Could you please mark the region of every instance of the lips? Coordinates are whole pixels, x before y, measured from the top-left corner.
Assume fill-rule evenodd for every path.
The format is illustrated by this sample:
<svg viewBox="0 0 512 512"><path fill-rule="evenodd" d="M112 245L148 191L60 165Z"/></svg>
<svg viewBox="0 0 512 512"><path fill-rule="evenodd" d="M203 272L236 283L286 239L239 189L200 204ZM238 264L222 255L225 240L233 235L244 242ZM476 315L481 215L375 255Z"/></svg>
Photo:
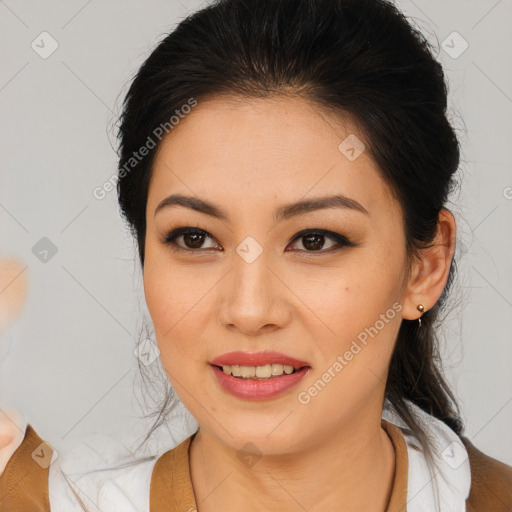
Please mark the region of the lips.
<svg viewBox="0 0 512 512"><path fill-rule="evenodd" d="M224 373L222 369L212 364L211 369L216 381L222 390L237 398L248 400L263 400L272 399L283 395L293 389L310 371L310 367L304 367L297 371L291 374L285 374L281 376L262 380L252 379L241 379Z"/></svg>
<svg viewBox="0 0 512 512"><path fill-rule="evenodd" d="M266 351L253 353L237 351L224 354L217 357L210 362L211 365L218 366L230 365L249 366L262 366L273 363L292 366L296 369L304 367L311 367L308 363L285 355L281 353L270 351Z"/></svg>

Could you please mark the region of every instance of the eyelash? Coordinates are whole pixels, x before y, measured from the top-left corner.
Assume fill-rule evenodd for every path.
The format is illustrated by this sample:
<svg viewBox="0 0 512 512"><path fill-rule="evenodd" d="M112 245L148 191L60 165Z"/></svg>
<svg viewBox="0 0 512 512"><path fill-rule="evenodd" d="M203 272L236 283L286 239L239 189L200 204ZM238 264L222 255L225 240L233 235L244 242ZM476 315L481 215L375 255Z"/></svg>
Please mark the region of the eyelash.
<svg viewBox="0 0 512 512"><path fill-rule="evenodd" d="M311 234L323 236L331 239L337 243L338 245L326 250L321 249L316 251L314 250L304 250L300 249L297 251L309 254L323 254L332 252L340 249L345 246L353 247L353 246L357 245L344 236L328 230L320 229L305 229L296 234L290 241L288 245L297 241ZM165 235L161 241L162 244L172 246L172 249L176 251L182 251L190 253L212 250L214 248L200 249L194 249L181 247L176 244L175 239L183 235L190 234L199 234L206 235L206 238L210 238L214 240L211 234L201 229L189 227L183 227L172 230Z"/></svg>

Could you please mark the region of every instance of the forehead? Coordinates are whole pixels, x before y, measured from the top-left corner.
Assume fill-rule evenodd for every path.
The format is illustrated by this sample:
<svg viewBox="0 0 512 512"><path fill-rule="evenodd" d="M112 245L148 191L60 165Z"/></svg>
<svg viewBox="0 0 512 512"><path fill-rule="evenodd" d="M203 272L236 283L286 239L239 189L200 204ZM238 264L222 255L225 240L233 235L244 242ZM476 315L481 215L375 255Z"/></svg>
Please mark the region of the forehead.
<svg viewBox="0 0 512 512"><path fill-rule="evenodd" d="M376 164L370 154L368 145L349 118L337 116L300 97L277 97L266 99L253 99L226 96L212 98L198 103L191 113L184 117L161 142L154 164L148 200L148 208L172 192L191 193L225 202L228 196L233 203L251 201L263 205L271 198L286 198L290 200L336 192L342 193L360 202L369 210L376 207L392 207L394 202L388 186L381 177Z"/></svg>

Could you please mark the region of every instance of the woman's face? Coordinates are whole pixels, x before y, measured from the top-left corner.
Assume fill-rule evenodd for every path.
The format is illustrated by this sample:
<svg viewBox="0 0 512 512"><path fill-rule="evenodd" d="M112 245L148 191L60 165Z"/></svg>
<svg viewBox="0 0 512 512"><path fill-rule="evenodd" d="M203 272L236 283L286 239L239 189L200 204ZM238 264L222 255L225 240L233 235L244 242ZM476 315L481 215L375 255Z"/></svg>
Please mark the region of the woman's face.
<svg viewBox="0 0 512 512"><path fill-rule="evenodd" d="M234 101L224 96L199 103L163 140L156 159L148 195L144 279L145 296L154 326L162 364L174 389L202 429L236 450L250 440L264 454L292 452L380 418L388 365L404 312L406 256L401 211L367 152L353 147L356 131L302 99L281 98ZM246 380L220 372L212 363L223 354L237 351L252 354L270 350L306 363L298 379L279 366L278 355L260 361L258 375L265 376L267 371L286 374L264 381ZM154 213L160 203L173 194L189 197L189 205L171 204ZM330 207L315 207L314 200L342 195L349 199L333 201ZM200 233L179 233L168 243L163 243L169 233L181 227ZM251 375L251 360L239 360L250 368L233 371Z"/></svg>

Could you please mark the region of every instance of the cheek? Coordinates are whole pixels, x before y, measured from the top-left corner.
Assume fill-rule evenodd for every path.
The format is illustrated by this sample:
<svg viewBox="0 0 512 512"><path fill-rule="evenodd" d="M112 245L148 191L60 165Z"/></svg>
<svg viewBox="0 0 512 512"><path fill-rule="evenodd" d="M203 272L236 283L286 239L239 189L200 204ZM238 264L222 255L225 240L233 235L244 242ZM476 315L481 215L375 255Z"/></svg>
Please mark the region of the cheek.
<svg viewBox="0 0 512 512"><path fill-rule="evenodd" d="M290 274L285 280L293 283L293 291L298 299L296 311L303 311L304 319L307 315L310 327L323 330L325 339L345 340L372 325L390 308L400 295L399 269L387 267L379 263L380 259L373 258L369 250L366 255L358 253L357 258L348 258L334 268L314 269L310 272L301 272L301 276Z"/></svg>
<svg viewBox="0 0 512 512"><path fill-rule="evenodd" d="M298 402L313 416L324 417L329 413L338 418L349 415L362 404L367 403L379 394L385 385L390 360L395 340L400 326L401 318L400 314L401 306L386 290L382 291L373 286L368 288L359 281L352 286L342 282L339 286L325 286L322 294L315 296L317 302L308 302L321 319L320 323L314 314L309 315L311 339L315 340L315 352L320 356L312 374L297 391ZM315 300L311 294L310 301Z"/></svg>
<svg viewBox="0 0 512 512"><path fill-rule="evenodd" d="M362 392L361 386L368 391L378 384L378 380L385 377L396 337L401 323L400 284L399 258L374 248L357 253L357 258L345 258L342 265L294 280L294 291L307 307L300 307L302 324L309 332L309 337L316 345L312 348L318 355L318 366L315 372L315 378L329 370L337 376L329 387L333 393L335 389L341 390L355 386ZM398 261L394 266L381 264L382 261Z"/></svg>
<svg viewBox="0 0 512 512"><path fill-rule="evenodd" d="M211 306L209 297L204 295L211 286L196 277L192 271L175 266L174 269L160 265L155 265L149 260L144 273L144 291L147 305L154 327L157 345L158 345L163 366L167 370L172 367L176 368L186 360L188 364L193 363L200 354L198 347L201 341L208 318L212 317L209 309Z"/></svg>
<svg viewBox="0 0 512 512"><path fill-rule="evenodd" d="M146 257L144 276L144 291L147 305L156 329L162 333L166 333L181 321L193 308L198 299L195 295L199 295L201 291L194 280L194 274L178 265L172 265L170 259L155 252Z"/></svg>

